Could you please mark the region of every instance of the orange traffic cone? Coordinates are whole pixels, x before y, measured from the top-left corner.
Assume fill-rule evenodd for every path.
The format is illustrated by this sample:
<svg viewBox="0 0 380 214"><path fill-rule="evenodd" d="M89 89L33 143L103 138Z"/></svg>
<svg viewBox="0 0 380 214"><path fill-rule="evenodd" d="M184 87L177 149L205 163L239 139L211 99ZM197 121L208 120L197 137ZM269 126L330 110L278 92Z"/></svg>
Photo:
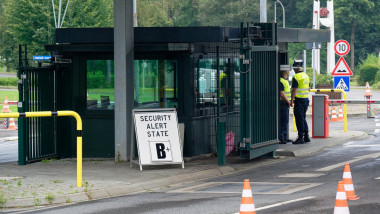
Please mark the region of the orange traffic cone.
<svg viewBox="0 0 380 214"><path fill-rule="evenodd" d="M245 179L242 193L242 197L241 201L240 212L239 214L256 214L255 209L252 193L250 185L249 179Z"/></svg>
<svg viewBox="0 0 380 214"><path fill-rule="evenodd" d="M340 106L339 108L338 121L343 121L344 119L343 110L342 112L342 107Z"/></svg>
<svg viewBox="0 0 380 214"><path fill-rule="evenodd" d="M369 84L370 83L366 82L366 91L364 97L368 97L372 96L372 94L370 90Z"/></svg>
<svg viewBox="0 0 380 214"><path fill-rule="evenodd" d="M9 128L6 130L17 130L17 128L15 124L14 118L10 118L9 121Z"/></svg>
<svg viewBox="0 0 380 214"><path fill-rule="evenodd" d="M3 103L3 108L2 112L4 113L8 113L11 112L9 108L8 101L7 95L6 97L5 95L4 105Z"/></svg>
<svg viewBox="0 0 380 214"><path fill-rule="evenodd" d="M337 117L337 116L336 112L335 107L333 107L332 112L331 122L335 122L339 121Z"/></svg>
<svg viewBox="0 0 380 214"><path fill-rule="evenodd" d="M346 193L347 199L350 200L356 200L360 198L355 194L353 182L350 169L349 163L346 163L344 168L343 179L344 186Z"/></svg>
<svg viewBox="0 0 380 214"><path fill-rule="evenodd" d="M334 211L334 214L348 214L350 213L349 210L346 195L344 188L344 185L342 181L339 181L337 189L336 199Z"/></svg>

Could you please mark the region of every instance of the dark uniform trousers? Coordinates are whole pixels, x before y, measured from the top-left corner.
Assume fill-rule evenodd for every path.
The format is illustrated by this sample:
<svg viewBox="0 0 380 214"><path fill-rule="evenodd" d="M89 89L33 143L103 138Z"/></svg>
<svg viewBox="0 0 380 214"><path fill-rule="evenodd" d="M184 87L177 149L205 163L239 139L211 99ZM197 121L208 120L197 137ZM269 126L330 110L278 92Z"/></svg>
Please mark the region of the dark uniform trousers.
<svg viewBox="0 0 380 214"><path fill-rule="evenodd" d="M308 135L308 130L309 132L308 125L306 119L306 112L308 108L309 104L309 99L307 98L295 98L294 105L294 114L298 131L298 135L299 137L303 137L306 135Z"/></svg>
<svg viewBox="0 0 380 214"><path fill-rule="evenodd" d="M287 136L288 129L289 117L289 107L287 103L283 101L280 101L280 119L281 123L280 130L280 137L279 139L280 141L288 139Z"/></svg>

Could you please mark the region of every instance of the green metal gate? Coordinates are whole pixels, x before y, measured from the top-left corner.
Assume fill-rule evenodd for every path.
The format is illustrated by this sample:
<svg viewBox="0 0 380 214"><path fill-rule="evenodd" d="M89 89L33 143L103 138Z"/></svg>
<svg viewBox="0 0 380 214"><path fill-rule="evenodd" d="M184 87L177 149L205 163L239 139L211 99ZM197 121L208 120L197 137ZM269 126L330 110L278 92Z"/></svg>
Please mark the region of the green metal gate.
<svg viewBox="0 0 380 214"><path fill-rule="evenodd" d="M241 107L241 131L242 141L240 144L241 157L252 159L266 154L275 155L275 151L278 147L278 107L279 97L278 84L279 80L278 67L278 49L276 35L276 25L269 23L255 23L253 28L248 23L246 29L241 24L241 48L243 56L242 63L243 74L241 77L241 88L242 94Z"/></svg>
<svg viewBox="0 0 380 214"><path fill-rule="evenodd" d="M24 112L47 111L57 111L55 103L56 97L56 80L55 76L56 68L50 65L44 67L42 63L38 63L38 67L33 67L28 64L27 45L19 45L19 67L18 71L19 85L18 87L19 93L18 112ZM19 118L19 127L18 131L19 139L19 165L24 165L28 163L41 160L45 158L50 158L58 156L57 150L56 129L56 118Z"/></svg>

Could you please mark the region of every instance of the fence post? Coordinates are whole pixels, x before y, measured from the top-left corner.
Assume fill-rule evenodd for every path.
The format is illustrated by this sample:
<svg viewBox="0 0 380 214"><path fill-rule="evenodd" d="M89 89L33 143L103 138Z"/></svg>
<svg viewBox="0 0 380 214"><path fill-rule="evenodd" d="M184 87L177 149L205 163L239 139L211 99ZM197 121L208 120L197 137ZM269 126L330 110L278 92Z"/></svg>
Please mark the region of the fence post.
<svg viewBox="0 0 380 214"><path fill-rule="evenodd" d="M225 139L226 133L226 123L224 122L218 122L217 131L217 147L218 165L224 166L226 161L225 151L226 145Z"/></svg>

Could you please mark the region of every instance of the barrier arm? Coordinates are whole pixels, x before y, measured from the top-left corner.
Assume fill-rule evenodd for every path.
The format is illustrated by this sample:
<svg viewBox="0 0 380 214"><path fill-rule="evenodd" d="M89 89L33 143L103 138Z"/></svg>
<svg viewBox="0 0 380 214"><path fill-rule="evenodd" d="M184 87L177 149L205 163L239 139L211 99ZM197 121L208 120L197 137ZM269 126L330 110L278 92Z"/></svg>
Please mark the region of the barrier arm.
<svg viewBox="0 0 380 214"><path fill-rule="evenodd" d="M75 118L77 123L77 187L82 187L82 120L79 114L73 111L58 111L54 112L50 111L43 111L39 112L26 112L4 113L0 113L0 118L17 118L22 117L20 118L27 117L43 117L62 116L71 116Z"/></svg>
<svg viewBox="0 0 380 214"><path fill-rule="evenodd" d="M308 91L313 92L339 92L343 94L343 100L346 100L347 99L347 95L345 91L342 89L311 89ZM343 106L344 116L344 132L347 132L347 105L345 102Z"/></svg>

